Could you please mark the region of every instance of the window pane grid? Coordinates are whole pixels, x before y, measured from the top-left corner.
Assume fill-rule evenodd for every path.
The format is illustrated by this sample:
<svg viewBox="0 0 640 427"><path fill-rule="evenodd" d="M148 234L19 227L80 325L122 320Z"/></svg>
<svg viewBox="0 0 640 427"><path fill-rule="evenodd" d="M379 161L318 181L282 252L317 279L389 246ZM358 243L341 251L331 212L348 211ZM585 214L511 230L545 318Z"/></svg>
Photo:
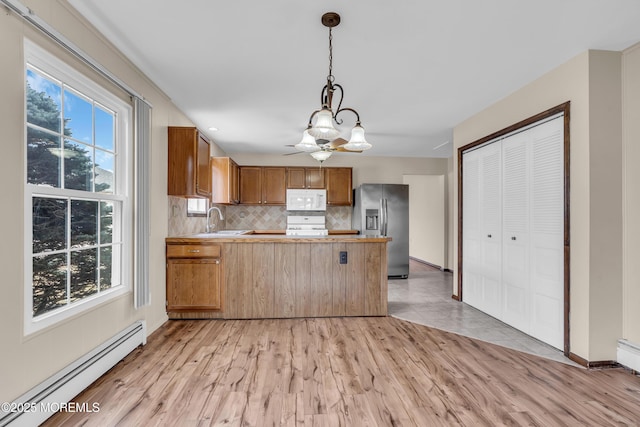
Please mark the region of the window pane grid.
<svg viewBox="0 0 640 427"><path fill-rule="evenodd" d="M128 287L131 249L129 243L132 217L130 203L131 163L128 131L131 118L131 107L117 95L30 42L25 41L25 115L26 123L24 196L27 208L24 232L27 245L25 264L25 333L34 332L124 293Z"/></svg>
<svg viewBox="0 0 640 427"><path fill-rule="evenodd" d="M119 233L114 233L114 212L121 208L121 203L95 198L50 197L32 194L34 220L33 233L34 249L32 253L33 278L33 316L38 316L79 302L83 299L121 285L118 269L121 242ZM61 244L60 240L64 241L62 248L55 249Z"/></svg>
<svg viewBox="0 0 640 427"><path fill-rule="evenodd" d="M116 113L89 97L82 94L71 86L57 81L34 67L27 67L27 127L34 130L27 135L34 135L28 141L30 160L51 165L56 157L63 159L58 166L59 178L56 182L44 182L37 177L37 172L28 169L27 182L38 185L47 185L91 192L115 193L116 177L116 146L114 142L116 131ZM53 138L60 138L61 144L60 150L55 150L37 137L43 133Z"/></svg>

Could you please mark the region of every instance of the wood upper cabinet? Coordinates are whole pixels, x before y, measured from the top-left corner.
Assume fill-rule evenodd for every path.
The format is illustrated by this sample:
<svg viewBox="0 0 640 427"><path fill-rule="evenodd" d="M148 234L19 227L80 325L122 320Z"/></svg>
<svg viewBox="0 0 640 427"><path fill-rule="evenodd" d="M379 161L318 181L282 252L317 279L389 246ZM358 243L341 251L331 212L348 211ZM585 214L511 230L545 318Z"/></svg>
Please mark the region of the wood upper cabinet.
<svg viewBox="0 0 640 427"><path fill-rule="evenodd" d="M212 195L211 197L212 203L221 204L236 204L240 203L239 172L239 167L230 157L211 157Z"/></svg>
<svg viewBox="0 0 640 427"><path fill-rule="evenodd" d="M240 198L240 204L261 204L262 200L262 167L242 166L239 170Z"/></svg>
<svg viewBox="0 0 640 427"><path fill-rule="evenodd" d="M221 311L223 306L222 293L222 278L221 249L220 245L202 244L167 244L166 248L167 264L166 284L167 306L167 312L196 311Z"/></svg>
<svg viewBox="0 0 640 427"><path fill-rule="evenodd" d="M325 168L325 180L327 192L327 206L351 206L353 203L352 176L352 168Z"/></svg>
<svg viewBox="0 0 640 427"><path fill-rule="evenodd" d="M282 167L262 167L262 204L275 205L286 205L286 168Z"/></svg>
<svg viewBox="0 0 640 427"><path fill-rule="evenodd" d="M286 205L286 167L269 167L243 166L239 167L240 185L240 204Z"/></svg>
<svg viewBox="0 0 640 427"><path fill-rule="evenodd" d="M168 195L186 197L211 198L211 174L209 161L210 153L210 143L195 127L168 127Z"/></svg>
<svg viewBox="0 0 640 427"><path fill-rule="evenodd" d="M287 189L325 189L325 168L314 168L290 167L287 170Z"/></svg>

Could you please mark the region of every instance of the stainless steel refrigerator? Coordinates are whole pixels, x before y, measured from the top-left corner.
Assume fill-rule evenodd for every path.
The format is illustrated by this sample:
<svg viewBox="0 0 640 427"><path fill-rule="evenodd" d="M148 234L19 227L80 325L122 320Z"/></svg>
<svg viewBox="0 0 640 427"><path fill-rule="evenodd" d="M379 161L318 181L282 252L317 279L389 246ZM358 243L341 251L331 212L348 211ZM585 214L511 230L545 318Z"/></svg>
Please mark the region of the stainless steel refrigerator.
<svg viewBox="0 0 640 427"><path fill-rule="evenodd" d="M388 245L388 276L396 278L407 278L409 273L409 186L400 184L363 184L355 190L352 223L353 229L359 230L362 235L379 235L388 236L392 238Z"/></svg>

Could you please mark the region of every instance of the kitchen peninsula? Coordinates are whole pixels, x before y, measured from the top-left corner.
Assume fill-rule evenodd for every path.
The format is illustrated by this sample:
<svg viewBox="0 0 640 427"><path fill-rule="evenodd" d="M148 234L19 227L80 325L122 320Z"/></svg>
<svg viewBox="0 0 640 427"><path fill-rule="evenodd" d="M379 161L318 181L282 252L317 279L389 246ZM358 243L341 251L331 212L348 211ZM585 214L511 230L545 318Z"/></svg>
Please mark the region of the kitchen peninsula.
<svg viewBox="0 0 640 427"><path fill-rule="evenodd" d="M358 235L334 235L313 237L255 234L238 235L219 233L166 238L167 268L167 312L170 319L205 318L238 319L348 316L387 316L387 243L390 239L386 237L370 237Z"/></svg>

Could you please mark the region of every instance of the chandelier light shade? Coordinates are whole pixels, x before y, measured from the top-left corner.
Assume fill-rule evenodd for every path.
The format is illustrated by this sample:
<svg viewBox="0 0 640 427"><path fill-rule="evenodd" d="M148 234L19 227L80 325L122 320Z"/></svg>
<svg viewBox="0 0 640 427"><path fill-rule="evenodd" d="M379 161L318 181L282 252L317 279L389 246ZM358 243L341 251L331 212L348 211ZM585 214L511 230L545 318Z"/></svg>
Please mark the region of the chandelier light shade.
<svg viewBox="0 0 640 427"><path fill-rule="evenodd" d="M303 132L303 138L299 143L294 146L298 150L306 152L314 152L320 150L320 147L318 146L314 137L309 134L309 128Z"/></svg>
<svg viewBox="0 0 640 427"><path fill-rule="evenodd" d="M315 138L321 139L332 140L338 137L340 133L333 125L333 121L334 117L332 111L327 107L323 107L316 116L316 123L310 128L308 133Z"/></svg>
<svg viewBox="0 0 640 427"><path fill-rule="evenodd" d="M318 161L322 163L322 162L326 160L332 155L332 151L319 150L321 151L316 151L311 153L311 156Z"/></svg>
<svg viewBox="0 0 640 427"><path fill-rule="evenodd" d="M315 160L322 162L331 156L332 152L338 149L342 151L355 151L359 152L369 149L373 146L367 142L364 135L364 129L361 125L359 114L354 108L342 107L344 91L340 84L335 83L335 78L332 73L333 48L332 41L332 29L340 23L340 16L334 12L327 12L322 17L322 24L329 29L329 71L326 84L323 88L321 94L321 108L312 112L308 122L308 128L304 131L302 141L294 146L298 150L311 153ZM338 115L347 110L355 115L355 125L352 130L349 142L340 144L330 144L326 142L336 140L340 135L340 131L334 125L341 125L344 119L338 119ZM333 102L335 93L339 91L339 99L337 99L337 106L334 110ZM316 140L323 140L322 144L318 145Z"/></svg>
<svg viewBox="0 0 640 427"><path fill-rule="evenodd" d="M352 151L363 151L371 148L372 146L366 140L364 134L364 129L358 122L352 130L350 139L346 145L345 143L342 147L347 150Z"/></svg>

